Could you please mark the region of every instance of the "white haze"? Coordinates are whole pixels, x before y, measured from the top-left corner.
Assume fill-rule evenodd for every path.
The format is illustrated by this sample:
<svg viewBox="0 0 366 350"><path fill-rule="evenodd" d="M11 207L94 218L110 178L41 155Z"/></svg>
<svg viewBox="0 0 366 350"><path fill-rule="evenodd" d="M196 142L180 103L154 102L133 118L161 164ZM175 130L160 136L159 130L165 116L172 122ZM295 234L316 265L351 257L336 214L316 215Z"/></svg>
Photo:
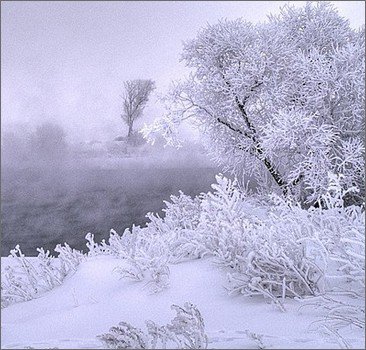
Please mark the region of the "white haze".
<svg viewBox="0 0 366 350"><path fill-rule="evenodd" d="M122 84L123 80L139 78L156 80L158 93L164 93L172 79L177 79L188 72L179 60L183 41L194 37L199 29L209 23L214 23L223 18L233 19L241 16L252 22L265 21L268 13L276 13L285 2L248 1L216 2L153 2L14 2L1 2L2 67L1 92L2 133L18 127L22 131L31 129L45 121L55 121L65 129L69 142L98 140L107 141L127 132L120 118ZM364 24L365 3L361 1L335 1L335 5L341 14L349 19L353 28ZM155 93L145 111L145 119L136 124L136 128L160 115L163 111ZM304 2L294 2L296 6L302 6Z"/></svg>

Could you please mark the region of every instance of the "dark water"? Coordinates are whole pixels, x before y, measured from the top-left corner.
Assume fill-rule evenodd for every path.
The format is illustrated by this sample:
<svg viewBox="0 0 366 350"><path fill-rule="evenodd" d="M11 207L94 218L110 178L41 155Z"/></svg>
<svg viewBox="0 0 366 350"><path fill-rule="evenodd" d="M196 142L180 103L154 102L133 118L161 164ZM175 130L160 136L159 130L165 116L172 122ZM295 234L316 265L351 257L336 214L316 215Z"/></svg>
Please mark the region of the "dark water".
<svg viewBox="0 0 366 350"><path fill-rule="evenodd" d="M133 224L143 226L147 221L145 216L147 212L160 212L165 206L162 200L169 200L170 194L178 194L179 190L193 196L210 189L218 170L213 168L147 169L100 169L96 168L78 169L60 169L56 168L19 170L1 168L2 230L1 255L6 256L17 243L26 255L37 255L36 248L41 247L52 250L56 244L66 242L75 248L86 251L85 236L88 232L94 233L96 242L109 237L109 230L112 228L121 233Z"/></svg>

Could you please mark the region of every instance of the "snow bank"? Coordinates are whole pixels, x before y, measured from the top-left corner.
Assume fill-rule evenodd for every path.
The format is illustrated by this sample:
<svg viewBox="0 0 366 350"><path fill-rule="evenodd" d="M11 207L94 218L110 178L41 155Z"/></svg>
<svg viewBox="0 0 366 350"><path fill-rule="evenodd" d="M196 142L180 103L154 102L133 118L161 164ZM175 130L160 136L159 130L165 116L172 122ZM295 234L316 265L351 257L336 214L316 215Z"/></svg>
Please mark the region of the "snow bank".
<svg viewBox="0 0 366 350"><path fill-rule="evenodd" d="M226 275L213 264L213 259L200 259L171 266L170 287L157 294L151 294L144 284L121 279L113 270L124 262L109 256L94 256L81 263L75 274L66 278L62 285L36 299L23 303L17 303L2 310L2 335L1 342L2 348L23 348L30 346L37 348L104 348L96 336L105 332L112 326L121 321L126 321L137 327L144 327L144 320L152 320L159 324L166 324L174 315L169 305L176 304L183 305L187 300L196 305L204 318L209 339L209 348L257 348L257 342L247 334L263 335L262 341L266 347L277 348L338 348L337 344L321 339L309 330L309 326L320 316L305 309L299 310L300 303L289 300L286 313L282 313L255 298L229 297L222 286ZM362 331L348 330L347 337L353 347L362 347L364 339ZM8 264L9 258L2 258L2 265Z"/></svg>

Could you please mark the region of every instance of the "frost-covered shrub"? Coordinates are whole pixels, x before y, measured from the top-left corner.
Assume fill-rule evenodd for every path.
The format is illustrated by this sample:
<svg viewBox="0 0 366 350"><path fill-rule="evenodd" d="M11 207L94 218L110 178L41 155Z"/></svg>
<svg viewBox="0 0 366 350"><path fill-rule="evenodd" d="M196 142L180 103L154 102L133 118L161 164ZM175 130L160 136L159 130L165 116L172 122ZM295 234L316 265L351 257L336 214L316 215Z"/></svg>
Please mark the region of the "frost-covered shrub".
<svg viewBox="0 0 366 350"><path fill-rule="evenodd" d="M172 309L176 311L177 315L166 327L168 331L176 336L175 340L179 348L199 349L203 349L207 348L208 339L205 333L205 326L204 321L200 312L195 305L188 302L186 302L183 307L176 305L172 305Z"/></svg>
<svg viewBox="0 0 366 350"><path fill-rule="evenodd" d="M22 252L18 244L14 249L10 251L10 257L16 262L11 266L7 266L2 276L1 283L1 307L3 308L15 303L30 300L62 283L65 277L72 272L76 271L77 267L84 258L83 254L75 249L71 249L65 242L65 246L57 245L55 251L59 253L57 258L51 256L49 250L45 252L43 248L38 248L39 255L35 258L27 258Z"/></svg>
<svg viewBox="0 0 366 350"><path fill-rule="evenodd" d="M142 330L135 327L126 322L119 322L118 326L114 326L110 328L109 333L103 334L98 337L108 349L147 349L146 340L146 336Z"/></svg>
<svg viewBox="0 0 366 350"><path fill-rule="evenodd" d="M145 228L134 226L130 229L126 229L121 236L116 231L112 230L107 244L103 239L102 244L97 244L94 240L94 236L90 233L86 236L89 252L89 256L101 254L112 254L119 258L124 260L124 265L114 270L120 274L122 278L129 278L135 281L140 281L147 280L147 286L154 292L158 292L169 286L169 277L170 271L168 265L170 263L175 263L187 259L199 257L203 255L204 246L200 244L199 240L194 238L196 234L195 229L199 223L200 209L200 200L197 198L193 199L185 195L181 192L179 196L171 196L171 202L165 202L167 207L164 211L166 215L164 219L151 213L147 213L147 218L150 220Z"/></svg>
<svg viewBox="0 0 366 350"><path fill-rule="evenodd" d="M198 226L200 219L200 201L198 197L194 198L186 195L181 191L179 191L179 196L170 196L171 202L165 201L166 209L162 209L165 214L164 223L171 229L176 229L177 226L183 229L194 229Z"/></svg>
<svg viewBox="0 0 366 350"><path fill-rule="evenodd" d="M222 264L233 268L237 263L235 259L239 251L243 249L244 242L235 234L249 227L257 221L256 216L252 213L245 211L253 209L245 205L243 195L236 187L237 183L221 176L216 177L217 184L213 184L214 193L209 192L207 195L203 196L201 204L202 210L198 230L208 252L219 257Z"/></svg>
<svg viewBox="0 0 366 350"><path fill-rule="evenodd" d="M94 234L93 234L89 232L85 237L87 241L86 245L89 251L88 256L111 254L113 253L110 246L106 243L104 239L102 240L100 244L96 243L94 240ZM113 238L116 233L114 230L110 230L110 239L114 240L113 239Z"/></svg>
<svg viewBox="0 0 366 350"><path fill-rule="evenodd" d="M169 286L169 277L170 271L168 266L169 256L169 247L163 236L149 229L143 229L134 226L131 231L127 228L120 239L114 233L112 243L116 244L119 248L119 257L124 259L127 266L119 267L114 270L124 278L130 278L136 281L148 280L147 285L153 293L158 292Z"/></svg>
<svg viewBox="0 0 366 350"><path fill-rule="evenodd" d="M97 336L107 348L114 349L193 349L207 349L208 339L205 333L205 327L203 319L198 309L193 304L186 302L183 307L176 305L172 305L171 308L176 311L176 316L170 323L164 326L160 326L151 321L145 321L146 325L147 331L145 332L125 322L120 322L118 326L110 328L110 332Z"/></svg>
<svg viewBox="0 0 366 350"><path fill-rule="evenodd" d="M70 272L74 272L76 271L78 266L83 259L84 259L84 255L79 251L70 247L66 242L63 247L61 244L56 245L55 249L54 250L59 253L58 257L57 257L59 260L61 265L60 269L61 273L65 276Z"/></svg>
<svg viewBox="0 0 366 350"><path fill-rule="evenodd" d="M146 285L152 291L150 292L156 293L161 291L169 286L169 279L170 271L168 265L168 255L160 254L156 255L142 254L133 258L128 258L128 267L118 267L114 270L120 274L121 278L127 278L131 279L135 281L142 281L148 279Z"/></svg>
<svg viewBox="0 0 366 350"><path fill-rule="evenodd" d="M249 196L233 181L220 175L211 192L192 198L182 193L171 197L171 202L166 202L165 218L149 213L147 226L143 228L136 226L125 230L121 236L113 229L107 242L96 243L92 234L86 234L88 256L105 254L114 256L124 261L115 271L125 278L145 282L152 292L158 292L169 286L170 264L208 256L215 257L215 261L228 272L227 290L231 293L239 293L249 296L261 295L269 299L283 311L285 298L316 297L328 313L328 320L335 320L335 324L352 324L364 327L365 255L365 238L364 231L365 225L364 206L346 205L345 201L348 193L357 189L352 187L345 190L342 184L342 176L329 173L328 178L328 191L320 198L318 207L302 208L300 204L272 195L265 198ZM18 301L30 300L40 293L60 284L66 275L76 269L84 255L65 244L54 249L59 253L57 260L41 248L35 263L31 263L17 247L11 253L18 263L16 267L9 267L5 270L2 282L2 307ZM155 328L157 332L169 332L164 328Z"/></svg>
<svg viewBox="0 0 366 350"><path fill-rule="evenodd" d="M323 276L323 270L314 263L314 259L305 240L306 236L311 239L313 230L311 226L304 230L303 223L299 222L297 215L291 215L291 207L286 205L282 207L268 208L266 213L258 216L252 213L253 207L248 206L242 192L236 187L236 183L222 177L217 177L217 184L212 186L216 191L207 195L202 201L202 210L201 221L198 229L209 252L217 257L220 264L231 269L228 288L230 293L237 292L247 295L263 295L270 298L284 311L280 298L291 297L301 297L305 295L315 295L320 289L319 282Z"/></svg>
<svg viewBox="0 0 366 350"><path fill-rule="evenodd" d="M345 207L343 200L347 194L339 182L339 177L329 174L329 189L322 201L327 208L311 208L307 210L277 198L271 203L266 216L259 219L254 216L248 220L243 212L238 211L235 220L226 215L220 217L220 229L215 237L218 243L215 253L223 263L235 270L229 276L229 290L251 295L256 291L270 298L282 308L278 297L300 297L323 294L341 289L347 289L359 299L363 300L365 271L364 254L364 236L365 220L363 207L355 206ZM233 209L240 204L231 202ZM227 193L233 193L231 187ZM364 309L358 313L364 315ZM212 224L212 217L208 222Z"/></svg>
<svg viewBox="0 0 366 350"><path fill-rule="evenodd" d="M133 226L130 231L127 227L121 236L114 230L110 230L110 236L107 243L103 239L100 245L94 241L94 235L90 233L86 234L87 246L89 250L88 256L103 255L113 255L125 261L124 265L116 268L114 271L120 274L121 278L128 278L137 281L147 280L146 284L153 293L158 292L169 286L169 270L168 263L170 255L169 250L169 246L161 232L147 228L141 228L138 226Z"/></svg>
<svg viewBox="0 0 366 350"><path fill-rule="evenodd" d="M343 190L341 182L342 177L331 175L327 194L323 196L322 201L329 208L325 210L318 210L322 215L322 222L323 232L319 244L327 256L328 264L325 271L327 283L325 292L309 301L304 305L320 308L326 311L326 317L319 322L319 328L337 339L340 343L344 343L338 332L338 328L351 325L365 329L365 219L364 206L344 206L344 199L352 188L347 191Z"/></svg>
<svg viewBox="0 0 366 350"><path fill-rule="evenodd" d="M38 276L44 281L46 286L51 289L58 285L62 284L62 279L70 272L66 269L66 265L62 271L54 264L54 258L47 249L45 252L43 248L36 248L39 253L37 259L37 264ZM80 261L77 261L77 264L74 263L72 266L76 268ZM80 254L79 257L81 259ZM62 267L62 261L61 264Z"/></svg>
<svg viewBox="0 0 366 350"><path fill-rule="evenodd" d="M104 239L99 243L95 242L93 234L89 233L84 237L88 241L86 244L87 248L89 249L88 256L101 255L113 255L121 259L126 258L133 255L137 247L136 246L139 235L140 227L133 226L131 230L128 228L120 235L113 229L110 230L110 234L107 244Z"/></svg>
<svg viewBox="0 0 366 350"><path fill-rule="evenodd" d="M199 197L192 198L180 191L179 196L170 196L171 202L164 201L167 207L163 209L165 216L163 220L159 217L151 214L147 215L150 221L147 225L148 229L154 230L154 231L164 235L165 239L169 243L170 257L169 262L175 263L192 259L200 258L206 253L206 249L197 233L197 229L200 222L201 208L201 201Z"/></svg>
<svg viewBox="0 0 366 350"><path fill-rule="evenodd" d="M318 208L303 209L298 203L272 195L263 200L259 197L248 196L237 183L220 175L211 192L192 198L182 193L177 196L171 196L171 202L166 202L165 218L151 213L147 214L149 221L144 229L138 226L127 229L120 235L112 229L108 242L95 243L93 234L86 234L88 256L103 254L113 255L123 260L123 264L115 270L121 277L145 282L152 292L158 292L169 286L169 264L202 257L206 255L215 257L217 263L228 271L228 292L246 295L261 295L271 300L283 311L285 297L296 298L325 295L330 292L340 292L341 287L360 300L365 288L364 267L364 233L365 222L363 206L346 206L344 201L348 192L357 190L353 187L345 190L341 182L342 176L328 175L328 192L320 199ZM50 262L53 258L41 249L38 259L42 277L35 275L31 267L24 263L28 284L20 284L12 270L6 271L3 285L14 286L12 293L23 301L33 297L36 283L40 279L47 290L58 284L69 271L75 270L83 255L65 244L64 248L58 245L55 250L59 252L60 266L55 269ZM28 286L25 291L21 286Z"/></svg>
<svg viewBox="0 0 366 350"><path fill-rule="evenodd" d="M299 204L284 200L274 195L265 203L246 195L238 187L237 183L222 176L217 176L217 183L212 186L214 191L192 199L182 193L178 196L172 196L172 203L166 203L165 218L148 214L150 221L145 228L134 228L120 236L114 233L110 239L112 251L118 251L118 256L125 258L131 267L118 270L123 276L143 281L148 274L155 287L168 285L168 264L201 257L207 255L216 257L216 262L228 270L229 282L227 288L231 294L236 292L246 295L262 295L271 300L283 311L283 302L286 297L297 298L320 295L334 289L335 285L358 281L360 289L364 288L364 263L362 251L364 244L364 207L354 206L345 206L343 200L346 194L339 182L339 177L329 174L329 189L320 202L320 207L316 208L303 209ZM160 277L164 276L163 285Z"/></svg>
<svg viewBox="0 0 366 350"><path fill-rule="evenodd" d="M318 242L322 244L323 252L327 253L328 261L327 271L328 284L327 289L339 288L341 286L335 286L333 280L339 285L339 281L346 282L348 286L352 286L352 291L356 292L360 295L364 295L365 281L365 218L364 205L360 206L344 206L344 200L349 192L358 190L354 188L344 190L341 183L342 177L329 174L329 184L327 194L322 197L322 202L326 204L327 210L320 209L314 210L315 215L311 216L312 221L322 228L322 233L319 238Z"/></svg>

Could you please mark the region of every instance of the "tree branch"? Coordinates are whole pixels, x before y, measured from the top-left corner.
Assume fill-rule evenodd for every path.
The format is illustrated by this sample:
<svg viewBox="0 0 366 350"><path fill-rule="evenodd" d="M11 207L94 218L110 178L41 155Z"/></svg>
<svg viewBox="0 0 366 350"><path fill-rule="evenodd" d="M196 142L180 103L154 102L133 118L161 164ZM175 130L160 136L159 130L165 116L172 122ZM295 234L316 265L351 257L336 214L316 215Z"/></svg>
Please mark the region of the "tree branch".
<svg viewBox="0 0 366 350"><path fill-rule="evenodd" d="M235 94L235 102L250 132L250 134L242 132L241 130L232 127L218 118L218 121L227 126L233 131L238 132L244 135L252 140L254 145L255 153L258 159L263 162L266 167L270 173L272 177L281 189L285 196L287 195L288 191L288 184L283 180L282 176L275 168L271 161L263 154L265 153L262 147L260 142L257 138L257 132L255 126L251 122L249 118L245 109L245 105L251 95L246 96L242 102L240 102L239 97ZM250 88L250 92L252 92L263 83L256 81L256 83ZM225 78L224 74L222 73L222 77L226 85L231 89L231 84Z"/></svg>
<svg viewBox="0 0 366 350"><path fill-rule="evenodd" d="M249 138L252 138L249 134L244 131L235 128L227 122L223 120L219 117L218 116L217 121L220 123L226 126L230 129L235 132L237 132Z"/></svg>
<svg viewBox="0 0 366 350"><path fill-rule="evenodd" d="M262 161L270 173L272 177L281 189L286 196L288 192L288 184L283 180L282 176L275 168L271 161L263 154L265 153L257 137L257 133L256 129L250 120L246 112L245 108L245 104L250 96L247 96L244 100L242 104L237 96L235 96L235 102L243 118L250 133L246 131L240 129L233 126L228 122L219 117L214 118L221 124L224 125L232 131L240 134L252 140L255 152L254 151L254 155L261 161ZM211 113L204 107L198 105L190 99L188 99L192 105L204 111L213 118L215 116ZM262 84L261 82L255 82L257 83L250 89L251 93L256 88ZM294 181L293 180L293 185L295 185L300 181L302 177L300 177ZM231 83L225 81L229 88Z"/></svg>

